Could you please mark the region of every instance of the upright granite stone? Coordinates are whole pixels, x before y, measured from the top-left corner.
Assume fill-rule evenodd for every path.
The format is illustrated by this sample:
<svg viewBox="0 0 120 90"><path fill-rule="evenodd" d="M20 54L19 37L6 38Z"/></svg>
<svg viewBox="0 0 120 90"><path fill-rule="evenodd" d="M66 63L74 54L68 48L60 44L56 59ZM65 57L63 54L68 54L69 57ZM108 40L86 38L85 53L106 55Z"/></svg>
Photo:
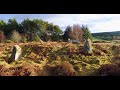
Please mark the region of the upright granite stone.
<svg viewBox="0 0 120 90"><path fill-rule="evenodd" d="M7 61L9 63L13 62L14 61L18 60L21 54L21 49L18 45L14 45L11 56L10 57Z"/></svg>
<svg viewBox="0 0 120 90"><path fill-rule="evenodd" d="M92 43L90 39L87 39L87 40L84 45L83 50L84 54L92 54Z"/></svg>
<svg viewBox="0 0 120 90"><path fill-rule="evenodd" d="M40 43L44 44L43 43L43 42L40 38Z"/></svg>

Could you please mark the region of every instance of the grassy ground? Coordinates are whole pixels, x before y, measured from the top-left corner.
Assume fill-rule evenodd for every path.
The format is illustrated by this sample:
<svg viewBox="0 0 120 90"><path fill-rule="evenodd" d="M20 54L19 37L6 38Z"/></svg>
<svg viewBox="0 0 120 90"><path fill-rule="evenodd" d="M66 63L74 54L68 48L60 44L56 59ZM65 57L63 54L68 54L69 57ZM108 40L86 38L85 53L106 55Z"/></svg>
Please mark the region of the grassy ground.
<svg viewBox="0 0 120 90"><path fill-rule="evenodd" d="M83 44L74 44L63 42L50 42L38 43L33 42L29 43L1 43L0 46L0 76L86 76L95 75L94 72L102 66L100 65L109 64L110 64L117 61L119 62L120 55L119 53L120 45L114 45L110 43L94 43L93 46L93 54L91 55L84 55L82 50L83 48ZM16 44L20 46L22 49L22 54L19 60L14 62L10 64L8 64L4 61L6 60L10 57L13 45L17 45Z"/></svg>

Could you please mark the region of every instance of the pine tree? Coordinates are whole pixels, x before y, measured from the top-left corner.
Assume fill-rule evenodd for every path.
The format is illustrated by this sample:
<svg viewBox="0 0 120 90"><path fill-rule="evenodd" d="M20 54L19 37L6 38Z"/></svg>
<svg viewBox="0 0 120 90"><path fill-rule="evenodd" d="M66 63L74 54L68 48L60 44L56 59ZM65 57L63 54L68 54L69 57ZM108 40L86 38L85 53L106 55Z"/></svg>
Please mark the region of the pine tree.
<svg viewBox="0 0 120 90"><path fill-rule="evenodd" d="M83 37L85 41L88 39L90 39L92 42L92 37L91 32L90 32L88 27L83 25L82 24L82 29L84 33Z"/></svg>

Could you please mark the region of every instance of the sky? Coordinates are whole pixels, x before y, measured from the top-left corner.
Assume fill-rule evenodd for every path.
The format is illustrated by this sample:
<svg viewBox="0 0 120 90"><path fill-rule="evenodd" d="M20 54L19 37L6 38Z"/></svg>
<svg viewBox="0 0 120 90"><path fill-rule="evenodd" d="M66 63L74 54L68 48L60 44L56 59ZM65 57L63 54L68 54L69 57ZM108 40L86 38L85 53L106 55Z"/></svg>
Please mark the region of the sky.
<svg viewBox="0 0 120 90"><path fill-rule="evenodd" d="M20 22L27 18L34 19L40 19L50 22L48 23L52 23L56 25L59 25L62 30L64 31L68 25L78 24L81 25L86 25L90 28L89 29L92 33L101 32L107 32L116 31L120 31L120 14L0 14L0 20L5 20L7 23L8 19L15 18L16 18L17 21Z"/></svg>

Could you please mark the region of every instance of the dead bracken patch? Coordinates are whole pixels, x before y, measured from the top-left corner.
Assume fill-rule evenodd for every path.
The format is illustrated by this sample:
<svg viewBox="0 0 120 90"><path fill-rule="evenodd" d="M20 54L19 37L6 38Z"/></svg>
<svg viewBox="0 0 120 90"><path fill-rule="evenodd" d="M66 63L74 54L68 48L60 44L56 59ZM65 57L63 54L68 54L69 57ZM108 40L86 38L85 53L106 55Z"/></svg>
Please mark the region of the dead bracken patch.
<svg viewBox="0 0 120 90"><path fill-rule="evenodd" d="M42 43L34 42L30 42L26 43L5 43L0 45L0 50L1 54L0 59L0 76L77 76L75 75L79 76L83 75L85 76L99 69L102 65L106 64L110 64L116 61L119 62L119 60L120 54L119 56L120 45L116 45L99 43L93 43L92 45L93 47L92 54L84 54L83 51L83 44L74 44L66 42L46 42ZM9 64L5 62L12 52L12 48L14 45L18 45L21 47L22 51L21 57L20 60L16 61L13 61L13 62Z"/></svg>

